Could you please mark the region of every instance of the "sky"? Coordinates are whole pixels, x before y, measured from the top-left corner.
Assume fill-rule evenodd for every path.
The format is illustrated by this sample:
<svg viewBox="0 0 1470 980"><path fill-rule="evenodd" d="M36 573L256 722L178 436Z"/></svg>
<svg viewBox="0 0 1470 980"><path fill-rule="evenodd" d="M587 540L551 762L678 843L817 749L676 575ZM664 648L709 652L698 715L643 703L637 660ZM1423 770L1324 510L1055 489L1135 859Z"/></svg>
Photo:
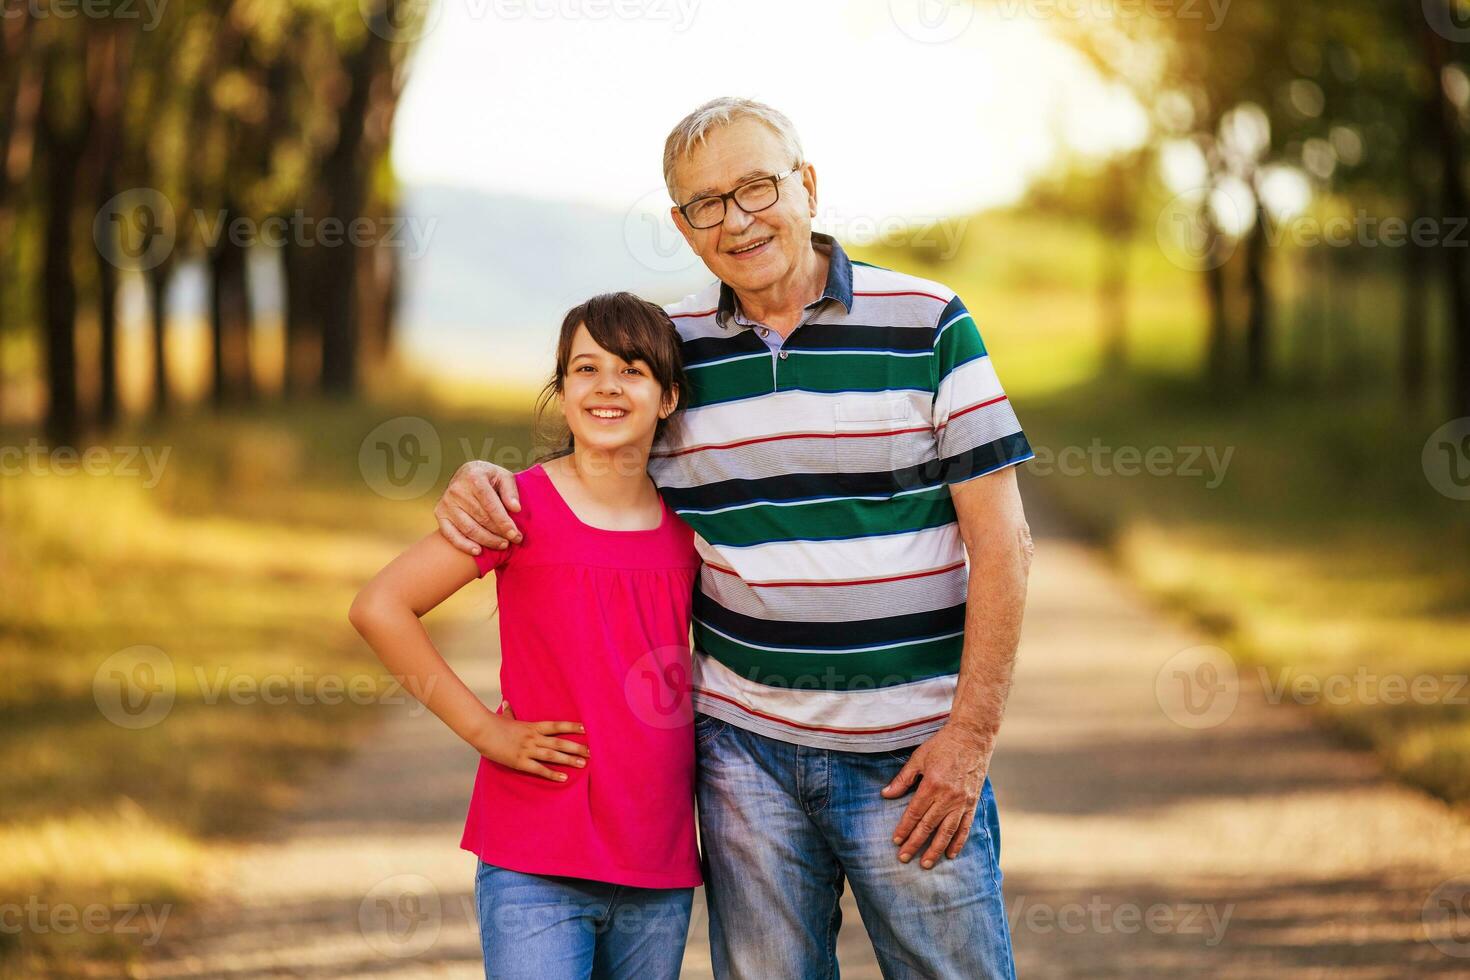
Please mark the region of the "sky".
<svg viewBox="0 0 1470 980"><path fill-rule="evenodd" d="M819 177L819 226L838 235L865 222L931 219L1013 200L1063 146L1092 153L1135 142L1142 124L1126 100L1104 86L1019 3L977 6L955 0L432 0L395 125L394 164L401 178L551 199L579 201L626 211L667 209L660 162L663 138L683 115L710 97L738 94L770 103L793 119Z"/></svg>

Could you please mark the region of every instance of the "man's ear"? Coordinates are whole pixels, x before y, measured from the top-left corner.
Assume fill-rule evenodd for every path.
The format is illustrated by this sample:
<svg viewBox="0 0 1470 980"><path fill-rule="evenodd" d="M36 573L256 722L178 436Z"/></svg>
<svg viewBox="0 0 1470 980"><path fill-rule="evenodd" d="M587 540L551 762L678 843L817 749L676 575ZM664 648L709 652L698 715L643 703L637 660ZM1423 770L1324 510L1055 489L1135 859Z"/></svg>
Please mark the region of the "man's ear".
<svg viewBox="0 0 1470 980"><path fill-rule="evenodd" d="M802 179L809 196L809 208L810 216L816 217L818 205L817 184L817 176L814 166L807 162L802 169Z"/></svg>
<svg viewBox="0 0 1470 980"><path fill-rule="evenodd" d="M692 251L698 256L693 239L694 230L686 223L682 211L676 206L671 206L670 213L674 224Z"/></svg>

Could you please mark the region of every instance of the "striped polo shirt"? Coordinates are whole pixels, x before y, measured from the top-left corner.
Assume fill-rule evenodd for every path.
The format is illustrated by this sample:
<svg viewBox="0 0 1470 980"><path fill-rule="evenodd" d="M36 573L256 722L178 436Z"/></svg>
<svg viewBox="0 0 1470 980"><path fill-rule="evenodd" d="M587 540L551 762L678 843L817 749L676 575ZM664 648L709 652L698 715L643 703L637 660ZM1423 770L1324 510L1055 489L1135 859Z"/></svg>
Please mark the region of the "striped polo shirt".
<svg viewBox="0 0 1470 980"><path fill-rule="evenodd" d="M694 530L703 565L694 599L693 701L698 711L787 742L852 751L886 751L921 743L945 722L952 704L963 645L968 569L949 486L1033 457L971 316L954 292L934 282L850 260L834 238L814 233L813 245L831 257L826 288L785 341L773 350L739 312L732 289L718 281L666 309L678 331L692 389L688 408L673 419L651 454L650 472L666 501Z"/></svg>

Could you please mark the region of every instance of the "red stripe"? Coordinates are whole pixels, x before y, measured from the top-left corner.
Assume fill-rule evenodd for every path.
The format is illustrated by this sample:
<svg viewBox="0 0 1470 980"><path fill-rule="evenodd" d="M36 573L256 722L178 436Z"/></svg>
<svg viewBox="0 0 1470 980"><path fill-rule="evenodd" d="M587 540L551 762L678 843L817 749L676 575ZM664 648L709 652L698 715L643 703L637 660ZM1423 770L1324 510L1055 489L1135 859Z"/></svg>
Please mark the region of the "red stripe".
<svg viewBox="0 0 1470 980"><path fill-rule="evenodd" d="M690 318L707 316L717 312L717 308L706 311L695 313L685 313L670 315L670 319L685 318Z"/></svg>
<svg viewBox="0 0 1470 980"><path fill-rule="evenodd" d="M812 432L790 433L746 439L724 444L709 444L691 447L668 453L654 453L650 455L660 458L671 458L699 451L729 449L771 441L812 438L852 438L895 435L916 432L929 431L930 427L926 425L903 429L866 432Z"/></svg>
<svg viewBox="0 0 1470 980"><path fill-rule="evenodd" d="M1007 400L1008 396L1004 394L983 402L972 405L952 413L945 422L941 423L934 428L936 432L940 429L944 428L949 422L972 411L1003 401Z"/></svg>
<svg viewBox="0 0 1470 980"><path fill-rule="evenodd" d="M888 727L865 729L854 729L809 725L791 721L774 715L752 709L726 696L710 690L696 686L691 689L700 694L726 702L748 714L770 720L787 727L811 731L838 734L880 734L897 731L947 718L950 712L940 714Z"/></svg>
<svg viewBox="0 0 1470 980"><path fill-rule="evenodd" d="M935 569L879 578L837 581L825 581L802 580L759 582L745 582L750 587L824 587L878 584L924 577L948 572L965 566L964 559L947 566ZM732 576L739 577L734 570L706 561L706 567Z"/></svg>
<svg viewBox="0 0 1470 980"><path fill-rule="evenodd" d="M854 291L853 296L904 296L908 295L919 296L930 298L940 302L948 303L949 301L943 297L928 293L919 291L893 291L889 292L881 291Z"/></svg>

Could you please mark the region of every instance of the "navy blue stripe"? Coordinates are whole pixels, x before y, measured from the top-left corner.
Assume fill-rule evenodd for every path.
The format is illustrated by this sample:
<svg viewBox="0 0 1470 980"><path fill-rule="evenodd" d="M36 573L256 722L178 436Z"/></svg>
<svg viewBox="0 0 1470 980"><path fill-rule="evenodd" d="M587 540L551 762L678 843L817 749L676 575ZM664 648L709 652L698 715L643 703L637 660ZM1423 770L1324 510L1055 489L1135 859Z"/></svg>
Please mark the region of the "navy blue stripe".
<svg viewBox="0 0 1470 980"><path fill-rule="evenodd" d="M660 487L661 494L672 509L679 510L710 510L727 506L754 503L786 503L804 500L851 497L888 496L901 492L935 487L949 481L938 479L940 460L933 460L920 465L892 471L856 473L789 473L763 478L725 480L688 488Z"/></svg>
<svg viewBox="0 0 1470 980"><path fill-rule="evenodd" d="M999 439L947 457L937 462L934 473L938 479L948 483L961 481L990 472L1032 454L1032 448L1023 432L1018 432Z"/></svg>
<svg viewBox="0 0 1470 980"><path fill-rule="evenodd" d="M694 616L742 644L807 649L818 652L896 643L919 643L964 629L966 604L962 603L937 610L871 619L838 622L771 621L743 615L727 609L698 589L694 596Z"/></svg>
<svg viewBox="0 0 1470 980"><path fill-rule="evenodd" d="M932 350L933 333L925 328L812 322L804 324L791 334L787 344L788 348L811 350L847 349L881 351L916 352Z"/></svg>

